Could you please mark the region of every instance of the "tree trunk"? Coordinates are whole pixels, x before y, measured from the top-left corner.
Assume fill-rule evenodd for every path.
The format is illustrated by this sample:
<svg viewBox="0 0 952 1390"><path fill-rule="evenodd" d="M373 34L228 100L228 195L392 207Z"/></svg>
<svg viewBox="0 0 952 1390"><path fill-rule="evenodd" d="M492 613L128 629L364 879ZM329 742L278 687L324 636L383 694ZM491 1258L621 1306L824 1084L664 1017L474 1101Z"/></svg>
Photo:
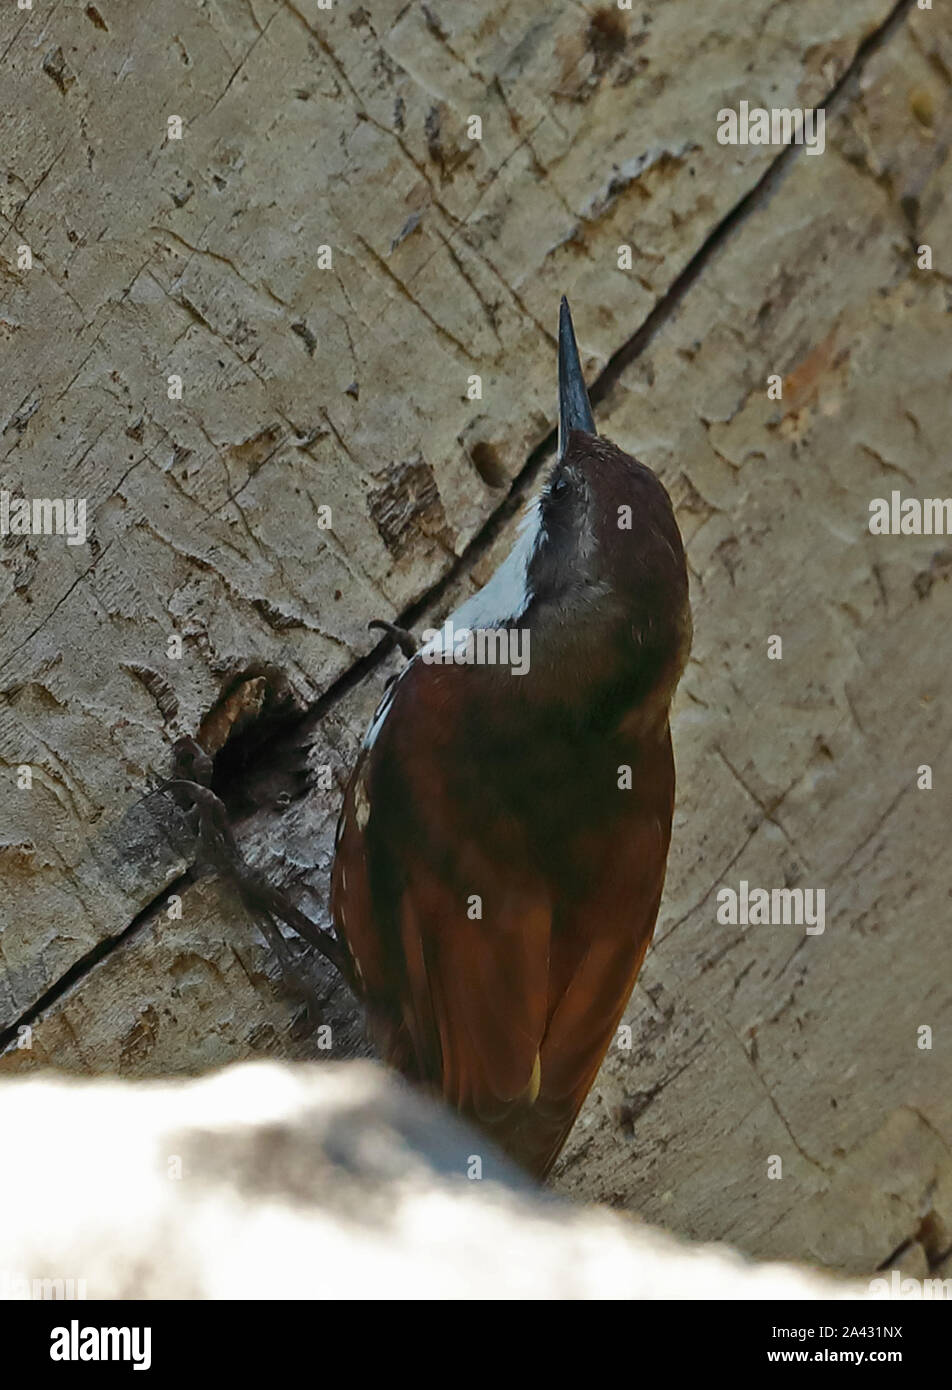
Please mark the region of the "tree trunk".
<svg viewBox="0 0 952 1390"><path fill-rule="evenodd" d="M324 924L336 812L355 749L398 657L366 627L374 617L432 627L492 572L553 452L557 299L570 297L600 430L656 469L673 496L690 559L696 640L672 721L679 779L674 841L656 939L620 1033L553 1179L562 1192L628 1209L683 1236L728 1240L746 1253L864 1272L892 1258L938 1270L952 1242L952 954L945 844L950 820L947 652L952 554L941 536L869 534L871 499L946 493L952 341L952 31L942 10L865 0L828 5L644 0L629 12L549 0L355 4L306 0L57 6L38 0L0 15L0 85L10 121L0 249L3 488L25 498L87 498L88 537L9 535L2 554L0 1073L43 1064L91 1074L174 1075L245 1057L342 1059L367 1052L354 1002L319 959L293 944L302 980L321 991L330 1036L301 1026L304 1012L258 927L217 877L194 870L191 832L168 797L154 793L177 737L202 734L247 855ZM825 151L718 142L718 110L740 104L826 109ZM826 892L825 931L719 922L719 893L743 882Z"/></svg>

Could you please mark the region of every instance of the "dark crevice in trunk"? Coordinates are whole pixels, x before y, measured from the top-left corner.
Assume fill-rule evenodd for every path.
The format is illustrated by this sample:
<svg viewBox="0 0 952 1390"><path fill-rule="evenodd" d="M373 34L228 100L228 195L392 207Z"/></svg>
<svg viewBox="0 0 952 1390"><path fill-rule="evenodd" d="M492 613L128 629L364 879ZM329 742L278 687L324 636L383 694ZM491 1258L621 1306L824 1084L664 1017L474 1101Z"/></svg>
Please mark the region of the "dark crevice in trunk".
<svg viewBox="0 0 952 1390"><path fill-rule="evenodd" d="M145 905L121 932L103 939L83 955L41 995L39 999L10 1024L0 1029L0 1053L17 1042L20 1029L31 1025L90 971L132 938L152 917L171 895L182 894L196 877L191 868L167 885L159 896Z"/></svg>

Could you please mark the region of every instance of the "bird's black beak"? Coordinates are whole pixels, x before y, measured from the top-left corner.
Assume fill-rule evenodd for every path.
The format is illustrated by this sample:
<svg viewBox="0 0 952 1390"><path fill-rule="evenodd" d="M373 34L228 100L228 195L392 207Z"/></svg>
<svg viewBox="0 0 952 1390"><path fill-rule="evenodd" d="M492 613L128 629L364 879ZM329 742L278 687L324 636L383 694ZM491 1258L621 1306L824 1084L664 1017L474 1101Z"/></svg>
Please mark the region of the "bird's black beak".
<svg viewBox="0 0 952 1390"><path fill-rule="evenodd" d="M597 432L582 372L571 315L567 301L563 295L560 306L559 331L559 423L558 456L560 460L564 455L571 430L581 430L593 435Z"/></svg>

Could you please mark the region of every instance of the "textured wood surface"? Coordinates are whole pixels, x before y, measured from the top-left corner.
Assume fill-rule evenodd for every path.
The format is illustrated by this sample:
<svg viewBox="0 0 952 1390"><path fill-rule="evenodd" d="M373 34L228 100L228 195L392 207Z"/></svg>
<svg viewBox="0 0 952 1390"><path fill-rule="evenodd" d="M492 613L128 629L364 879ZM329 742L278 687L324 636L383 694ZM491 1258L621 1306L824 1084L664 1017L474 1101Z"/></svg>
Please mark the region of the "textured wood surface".
<svg viewBox="0 0 952 1390"><path fill-rule="evenodd" d="M249 670L263 715L228 783L246 851L321 921L341 783L395 658L376 651L367 621L402 614L429 626L492 571L551 449L557 296L570 295L601 429L658 471L674 497L691 564L696 641L673 721L680 789L668 883L655 942L629 1010L633 1048L612 1050L555 1179L563 1191L630 1209L685 1235L729 1239L744 1251L862 1270L890 1258L935 1265L952 1243L952 948L948 925L950 551L943 537L869 535L871 497L946 495L952 357L951 29L947 15L910 4L643 3L630 13L566 3L388 4L246 3L45 5L0 14L0 93L8 121L0 210L1 486L29 495L89 498L90 543L71 548L59 537L7 537L0 550L0 1007L1 1071L46 1064L92 1073L171 1074L260 1053L292 1058L323 1056L258 929L215 878L193 874L187 829L151 787L169 770L169 752ZM826 152L718 144L716 112L739 103L826 107ZM739 883L826 889L827 930L719 925L716 892ZM301 975L325 991L335 1059L364 1050L350 997L305 953ZM917 790L919 765L932 765L934 789ZM783 636L783 661L766 659L771 635ZM783 1180L767 1179L768 1156L783 1157ZM618 245L632 245L633 269L618 270ZM768 375L783 377L783 400L768 399ZM22 764L33 767L33 790L16 788ZM918 269L919 245L932 246L933 270Z"/></svg>

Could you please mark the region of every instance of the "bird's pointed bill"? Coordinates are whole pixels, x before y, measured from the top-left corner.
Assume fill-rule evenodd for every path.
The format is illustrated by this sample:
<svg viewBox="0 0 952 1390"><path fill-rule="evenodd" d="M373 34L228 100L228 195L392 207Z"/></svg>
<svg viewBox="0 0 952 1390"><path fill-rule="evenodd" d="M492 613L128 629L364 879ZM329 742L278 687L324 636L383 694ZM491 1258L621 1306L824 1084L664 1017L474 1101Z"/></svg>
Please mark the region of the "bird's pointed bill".
<svg viewBox="0 0 952 1390"><path fill-rule="evenodd" d="M563 457L571 430L581 430L593 435L597 432L582 372L573 324L567 300L563 295L560 306L559 333L559 432L558 457Z"/></svg>

